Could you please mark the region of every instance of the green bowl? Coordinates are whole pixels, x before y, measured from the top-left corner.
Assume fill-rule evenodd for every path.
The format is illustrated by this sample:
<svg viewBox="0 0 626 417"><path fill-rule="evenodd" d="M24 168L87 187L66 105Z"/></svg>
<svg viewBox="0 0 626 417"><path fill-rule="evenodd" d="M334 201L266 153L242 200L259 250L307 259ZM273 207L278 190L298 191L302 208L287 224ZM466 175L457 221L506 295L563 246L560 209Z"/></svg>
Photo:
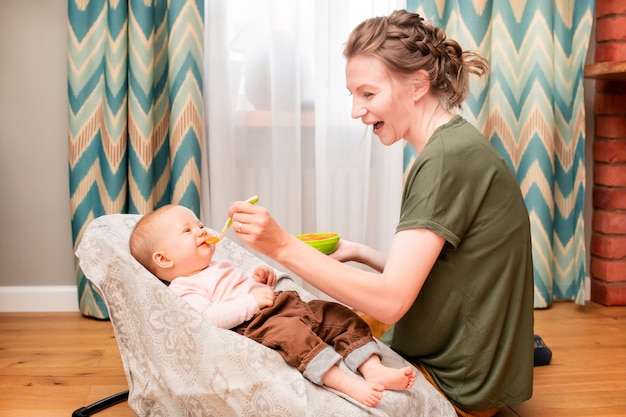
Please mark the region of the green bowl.
<svg viewBox="0 0 626 417"><path fill-rule="evenodd" d="M335 251L337 245L340 239L340 234L331 232L324 232L320 233L310 233L297 235L296 238L301 240L325 254L329 254Z"/></svg>

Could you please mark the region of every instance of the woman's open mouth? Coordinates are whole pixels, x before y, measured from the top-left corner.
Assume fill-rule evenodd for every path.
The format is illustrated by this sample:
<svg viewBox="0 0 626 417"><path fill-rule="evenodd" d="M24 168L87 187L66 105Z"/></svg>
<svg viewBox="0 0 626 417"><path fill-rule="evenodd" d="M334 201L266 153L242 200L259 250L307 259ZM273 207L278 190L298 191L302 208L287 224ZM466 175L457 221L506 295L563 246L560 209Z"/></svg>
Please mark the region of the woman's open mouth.
<svg viewBox="0 0 626 417"><path fill-rule="evenodd" d="M382 128L384 124L384 122L380 121L373 124L373 133L376 134L376 132Z"/></svg>

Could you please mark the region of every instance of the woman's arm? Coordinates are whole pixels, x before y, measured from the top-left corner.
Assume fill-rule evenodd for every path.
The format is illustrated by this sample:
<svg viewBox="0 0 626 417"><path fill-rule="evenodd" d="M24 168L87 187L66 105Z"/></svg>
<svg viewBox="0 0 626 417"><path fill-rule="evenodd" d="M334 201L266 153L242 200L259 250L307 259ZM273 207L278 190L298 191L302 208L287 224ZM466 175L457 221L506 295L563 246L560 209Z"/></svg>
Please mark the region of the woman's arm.
<svg viewBox="0 0 626 417"><path fill-rule="evenodd" d="M235 235L253 249L271 258L330 296L385 323L394 323L401 318L412 305L437 258L443 247L444 239L438 235L426 229L415 229L398 232L393 241L383 269L380 274L355 268L325 255L289 234L274 220L266 209L241 202L236 202L231 207L229 213L233 218ZM239 232L239 225L235 226L236 222L242 223L243 232Z"/></svg>
<svg viewBox="0 0 626 417"><path fill-rule="evenodd" d="M387 255L379 251L365 245L358 243L341 239L339 242L335 251L329 255L332 258L341 262L354 261L368 266L376 271L381 272L383 271L386 263Z"/></svg>

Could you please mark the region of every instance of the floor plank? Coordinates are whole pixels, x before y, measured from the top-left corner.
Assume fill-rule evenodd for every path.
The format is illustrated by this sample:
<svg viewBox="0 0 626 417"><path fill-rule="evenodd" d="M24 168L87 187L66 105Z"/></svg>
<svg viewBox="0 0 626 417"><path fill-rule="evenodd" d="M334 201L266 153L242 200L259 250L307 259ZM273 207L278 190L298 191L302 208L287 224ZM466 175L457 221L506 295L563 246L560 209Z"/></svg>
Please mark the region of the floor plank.
<svg viewBox="0 0 626 417"><path fill-rule="evenodd" d="M519 416L546 417L592 417L626 416L626 307L604 307L594 303L587 303L584 307L564 302L559 302L549 309L535 311L535 329L554 353L549 366L535 368L533 399L510 408Z"/></svg>
<svg viewBox="0 0 626 417"><path fill-rule="evenodd" d="M0 313L0 417L68 417L76 409L127 389L123 366L110 322L86 318L77 313ZM549 366L535 368L534 392L532 400L502 410L497 417L599 417L626 416L626 307L604 307L594 303L578 306L568 302L556 302L552 308L535 311L535 330L553 351L553 359ZM97 414L98 417L129 417L135 415L126 402Z"/></svg>

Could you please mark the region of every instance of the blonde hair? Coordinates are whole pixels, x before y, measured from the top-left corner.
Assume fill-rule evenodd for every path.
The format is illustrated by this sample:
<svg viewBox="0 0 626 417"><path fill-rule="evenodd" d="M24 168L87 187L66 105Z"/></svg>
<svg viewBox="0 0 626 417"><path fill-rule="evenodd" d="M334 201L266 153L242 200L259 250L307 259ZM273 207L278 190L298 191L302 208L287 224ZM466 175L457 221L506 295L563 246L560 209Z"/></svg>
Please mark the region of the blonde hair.
<svg viewBox="0 0 626 417"><path fill-rule="evenodd" d="M154 275L158 277L156 265L152 258L153 253L156 252L159 234L159 220L162 214L174 206L172 205L165 205L152 212L145 215L137 222L130 236L129 243L131 255L143 266Z"/></svg>
<svg viewBox="0 0 626 417"><path fill-rule="evenodd" d="M348 59L357 55L371 56L377 58L392 72L401 76L411 77L419 70L424 70L428 73L431 87L439 96L444 106L449 109L461 106L469 91L469 73L482 76L489 72L489 65L486 59L476 52L464 51L456 40L448 39L442 29L424 21L420 15L403 10L396 10L388 16L370 18L358 25L350 34L344 49L344 56Z"/></svg>

